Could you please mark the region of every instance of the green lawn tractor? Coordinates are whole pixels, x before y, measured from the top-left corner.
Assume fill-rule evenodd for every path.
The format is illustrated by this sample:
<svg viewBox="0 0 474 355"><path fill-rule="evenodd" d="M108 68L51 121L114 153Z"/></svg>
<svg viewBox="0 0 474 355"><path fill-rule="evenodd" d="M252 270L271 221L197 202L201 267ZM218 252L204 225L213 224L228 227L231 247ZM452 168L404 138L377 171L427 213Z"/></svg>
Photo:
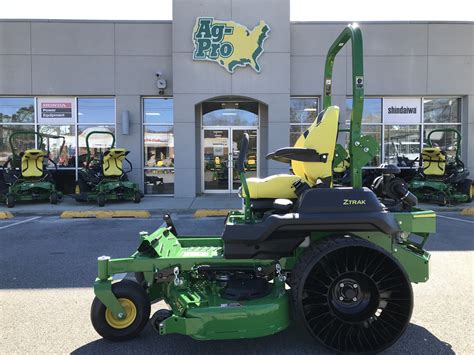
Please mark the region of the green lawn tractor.
<svg viewBox="0 0 474 355"><path fill-rule="evenodd" d="M435 212L415 209L416 197L410 194L402 180L394 178L391 168L381 167L378 188L381 197L362 185L361 167L377 153L377 146L372 137L360 136L364 91L362 36L358 25L349 25L339 36L329 50L325 68L323 110L296 147L282 148L266 157L292 165L293 174L281 174L262 179L245 177L245 173L249 136L245 134L241 144L237 166L242 184L241 191L245 203L243 209L229 212L222 235L215 236L185 236L179 234L169 215L165 215L163 225L153 232L140 232L137 250L128 257L112 259L108 256L98 257L98 274L94 287L95 297L91 309L91 321L97 332L104 338L115 341L131 339L139 335L148 322L161 336L178 333L200 340L239 339L262 337L283 331L292 323L308 331L314 339L330 350L349 353L378 352L392 345L404 332L410 321L414 301L411 283L426 282L429 277L429 254L423 248L429 234L435 231ZM351 119L349 152L351 160L351 187L335 187L330 183L338 126L339 107L331 105L332 70L335 57L348 41L352 42L354 110ZM168 305L167 309L158 310L150 319L150 304L162 300ZM382 199L388 198L394 202L386 207ZM118 280L125 273L130 276Z"/></svg>
<svg viewBox="0 0 474 355"><path fill-rule="evenodd" d="M62 139L61 151L64 146L65 138L61 136L46 135L32 131L16 131L9 136L9 143L12 154L8 160L3 164L3 175L6 191L3 192L5 204L10 208L14 207L16 202L35 201L48 201L52 204L57 204L62 197L62 193L56 190L55 183L52 174L47 167L49 161L57 171L57 166L56 162L50 158L49 148L45 150L44 138ZM24 151L18 152L16 141L18 136L32 136L36 139L38 149L25 149Z"/></svg>
<svg viewBox="0 0 474 355"><path fill-rule="evenodd" d="M416 176L410 181L409 186L410 190L421 200L435 202L441 205L454 203L471 202L473 195L472 180L467 178L470 173L460 158L461 139L461 135L458 130L450 128L442 128L431 131L427 137L428 147L423 148L420 155L420 167ZM431 141L434 134L445 136L449 134L453 134L455 138L454 145L446 147L441 147L436 145Z"/></svg>
<svg viewBox="0 0 474 355"><path fill-rule="evenodd" d="M141 199L142 195L137 184L128 180L127 174L133 169L131 162L126 157L129 152L124 149L115 148L115 137L111 132L105 131L92 131L87 134L85 139L86 145L86 151L85 166L79 171L75 194L76 201L81 202L96 201L99 206L103 207L107 201L114 200L131 200L135 203L139 203ZM106 148L104 152L97 149L94 155L91 153L90 140L93 135L107 135L111 136L111 142L110 147ZM123 165L124 159L129 165L129 169L124 172Z"/></svg>

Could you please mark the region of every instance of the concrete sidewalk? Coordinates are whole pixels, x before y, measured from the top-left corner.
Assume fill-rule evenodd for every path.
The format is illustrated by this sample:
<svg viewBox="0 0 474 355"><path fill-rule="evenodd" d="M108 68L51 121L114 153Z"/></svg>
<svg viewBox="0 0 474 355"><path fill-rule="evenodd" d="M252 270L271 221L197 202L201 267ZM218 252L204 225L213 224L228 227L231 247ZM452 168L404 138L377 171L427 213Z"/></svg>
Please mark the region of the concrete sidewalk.
<svg viewBox="0 0 474 355"><path fill-rule="evenodd" d="M59 215L65 211L95 211L116 210L120 211L127 210L141 211L145 210L154 214L158 214L168 212L192 212L202 209L218 210L227 209L239 209L242 205L241 199L235 194L206 194L193 198L180 198L157 196L145 196L139 204L127 201L116 202L112 201L108 203L103 207L99 207L96 203L79 203L69 196L65 196L61 202L56 205L52 205L46 202L28 203L19 203L13 208L6 208L3 204L0 208L0 212L11 212L14 216L27 215L38 215L42 216L55 215ZM474 209L474 203L467 203L450 206L440 206L433 204L420 203L416 207L424 209L430 209L436 211L461 211L465 209Z"/></svg>
<svg viewBox="0 0 474 355"><path fill-rule="evenodd" d="M59 215L65 211L92 211L115 210L146 210L152 213L171 212L192 212L201 209L239 209L242 205L241 199L235 194L209 194L191 198L179 198L159 196L145 196L140 203L136 204L130 201L109 201L104 207L100 207L95 203L78 203L72 198L68 196L63 197L63 200L56 205L52 205L46 202L18 203L12 208L6 208L3 204L0 208L0 212L11 212L14 216L23 215Z"/></svg>

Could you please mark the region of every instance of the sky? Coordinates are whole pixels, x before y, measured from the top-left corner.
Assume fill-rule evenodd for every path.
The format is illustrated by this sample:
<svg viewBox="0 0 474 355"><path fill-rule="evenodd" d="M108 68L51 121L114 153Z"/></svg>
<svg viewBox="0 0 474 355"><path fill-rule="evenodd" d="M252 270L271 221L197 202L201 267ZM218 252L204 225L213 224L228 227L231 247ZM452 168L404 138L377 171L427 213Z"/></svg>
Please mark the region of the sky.
<svg viewBox="0 0 474 355"><path fill-rule="evenodd" d="M290 0L290 21L474 21L474 5L472 0L330 0L319 1L314 0ZM11 1L3 0L1 5L0 19L76 19L99 20L172 20L172 0L135 0L131 1L111 0L81 0L77 1L65 0L15 0Z"/></svg>

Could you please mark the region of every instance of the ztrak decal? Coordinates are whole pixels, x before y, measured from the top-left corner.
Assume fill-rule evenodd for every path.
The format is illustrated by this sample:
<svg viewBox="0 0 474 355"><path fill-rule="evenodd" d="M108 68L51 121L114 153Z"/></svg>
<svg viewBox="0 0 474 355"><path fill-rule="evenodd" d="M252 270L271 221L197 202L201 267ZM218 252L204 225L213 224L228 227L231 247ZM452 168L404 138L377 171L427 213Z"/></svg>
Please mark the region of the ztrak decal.
<svg viewBox="0 0 474 355"><path fill-rule="evenodd" d="M343 205L366 205L367 200L358 200L344 199L343 201Z"/></svg>

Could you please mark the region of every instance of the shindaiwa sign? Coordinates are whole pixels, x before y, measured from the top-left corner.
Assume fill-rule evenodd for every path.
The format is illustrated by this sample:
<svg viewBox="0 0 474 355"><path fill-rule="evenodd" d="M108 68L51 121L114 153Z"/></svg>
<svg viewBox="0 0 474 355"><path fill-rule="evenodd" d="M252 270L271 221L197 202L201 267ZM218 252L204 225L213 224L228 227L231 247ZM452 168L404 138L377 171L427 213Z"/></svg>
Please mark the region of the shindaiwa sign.
<svg viewBox="0 0 474 355"><path fill-rule="evenodd" d="M264 21L260 21L258 25L251 30L244 26L233 21L226 21L216 20L212 17L197 17L193 32L193 40L194 46L193 59L197 61L211 61L217 63L226 69L229 73L233 73L236 67L244 67L248 65L258 73L262 70L258 62L258 59L264 50L263 45L268 36L270 28Z"/></svg>

